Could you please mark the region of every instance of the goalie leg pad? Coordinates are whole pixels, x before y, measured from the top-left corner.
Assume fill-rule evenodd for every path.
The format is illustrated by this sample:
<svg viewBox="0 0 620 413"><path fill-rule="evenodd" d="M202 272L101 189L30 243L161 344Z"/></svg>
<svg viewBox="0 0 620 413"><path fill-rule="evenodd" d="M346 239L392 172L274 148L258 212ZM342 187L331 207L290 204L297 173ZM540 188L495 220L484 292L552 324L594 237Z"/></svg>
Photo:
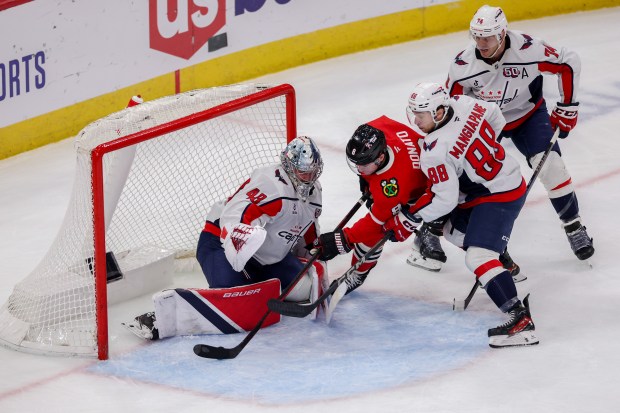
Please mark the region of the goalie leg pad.
<svg viewBox="0 0 620 413"><path fill-rule="evenodd" d="M238 287L210 289L180 289L168 290L155 294L153 298L157 318L156 325L159 331L160 338L182 335L207 334L228 334L252 330L263 315L268 309L266 303L271 298L277 298L280 294L280 282L277 278L262 282ZM280 321L280 315L272 312L263 323L263 328Z"/></svg>
<svg viewBox="0 0 620 413"><path fill-rule="evenodd" d="M327 266L326 262L316 260L308 270L306 274L296 285L286 297L284 301L305 302L314 302L329 286L329 282L327 274ZM315 319L317 314L317 307L310 315L310 319ZM301 262L306 263L308 260L304 258L300 258Z"/></svg>

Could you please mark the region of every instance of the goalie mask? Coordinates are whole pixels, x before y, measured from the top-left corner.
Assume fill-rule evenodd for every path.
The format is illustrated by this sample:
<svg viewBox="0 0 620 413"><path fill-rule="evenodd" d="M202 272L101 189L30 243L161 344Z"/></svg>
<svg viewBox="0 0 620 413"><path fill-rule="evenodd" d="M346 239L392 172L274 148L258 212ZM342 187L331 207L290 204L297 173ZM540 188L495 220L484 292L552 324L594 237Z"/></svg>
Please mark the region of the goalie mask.
<svg viewBox="0 0 620 413"><path fill-rule="evenodd" d="M305 136L301 136L292 140L281 153L280 158L282 166L295 187L297 193L302 200L306 201L315 183L321 175L323 168L323 162L318 148L311 138Z"/></svg>
<svg viewBox="0 0 620 413"><path fill-rule="evenodd" d="M381 155L387 151L387 145L385 136L382 131L367 124L363 124L357 128L347 144L346 151L347 162L350 168L354 173L359 174L358 166L366 165L377 161Z"/></svg>

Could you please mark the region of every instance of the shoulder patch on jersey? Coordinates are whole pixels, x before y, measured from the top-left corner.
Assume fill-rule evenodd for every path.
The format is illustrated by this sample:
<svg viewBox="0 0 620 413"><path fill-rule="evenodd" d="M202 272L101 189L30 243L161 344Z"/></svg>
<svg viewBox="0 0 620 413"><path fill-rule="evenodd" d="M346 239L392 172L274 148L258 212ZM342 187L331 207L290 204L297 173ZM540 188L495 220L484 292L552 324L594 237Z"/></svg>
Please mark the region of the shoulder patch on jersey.
<svg viewBox="0 0 620 413"><path fill-rule="evenodd" d="M436 146L437 142L437 140L434 141L428 144L427 143L425 140L423 144L423 149L426 151L430 151Z"/></svg>
<svg viewBox="0 0 620 413"><path fill-rule="evenodd" d="M522 35L524 38L524 42L520 49L520 50L524 50L529 48L533 43L533 38L530 36L526 34L522 34Z"/></svg>
<svg viewBox="0 0 620 413"><path fill-rule="evenodd" d="M469 64L468 63L464 61L461 57L465 51L466 50L462 50L455 58L454 63L461 66L465 65Z"/></svg>
<svg viewBox="0 0 620 413"><path fill-rule="evenodd" d="M286 185L288 185L288 183L284 179L281 174L280 171L280 169L276 169L275 171L275 175L278 179L281 182Z"/></svg>
<svg viewBox="0 0 620 413"><path fill-rule="evenodd" d="M385 196L389 198L397 196L399 191L399 188L397 180L394 176L388 180L382 180L380 184L381 184L382 189Z"/></svg>

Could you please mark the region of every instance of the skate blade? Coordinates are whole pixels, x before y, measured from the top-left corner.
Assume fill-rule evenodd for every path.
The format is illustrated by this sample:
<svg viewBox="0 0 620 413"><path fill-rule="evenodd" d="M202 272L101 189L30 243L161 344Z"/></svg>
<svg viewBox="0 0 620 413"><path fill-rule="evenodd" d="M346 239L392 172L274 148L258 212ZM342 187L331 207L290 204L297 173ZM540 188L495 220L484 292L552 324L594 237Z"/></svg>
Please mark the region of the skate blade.
<svg viewBox="0 0 620 413"><path fill-rule="evenodd" d="M489 346L493 348L502 348L509 347L526 346L535 345L539 344L539 340L534 331L524 331L511 335L503 335L493 336L489 338Z"/></svg>
<svg viewBox="0 0 620 413"><path fill-rule="evenodd" d="M412 266L426 270L432 272L440 272L443 263L440 261L431 259L427 259L421 256L417 251L413 251L407 259L407 263Z"/></svg>
<svg viewBox="0 0 620 413"><path fill-rule="evenodd" d="M524 275L520 273L516 275L514 275L512 276L513 280L514 283L518 283L527 280L527 277Z"/></svg>
<svg viewBox="0 0 620 413"><path fill-rule="evenodd" d="M149 329L145 328L140 328L136 321L132 321L126 323L122 322L121 325L138 337L145 340L153 340L153 333Z"/></svg>

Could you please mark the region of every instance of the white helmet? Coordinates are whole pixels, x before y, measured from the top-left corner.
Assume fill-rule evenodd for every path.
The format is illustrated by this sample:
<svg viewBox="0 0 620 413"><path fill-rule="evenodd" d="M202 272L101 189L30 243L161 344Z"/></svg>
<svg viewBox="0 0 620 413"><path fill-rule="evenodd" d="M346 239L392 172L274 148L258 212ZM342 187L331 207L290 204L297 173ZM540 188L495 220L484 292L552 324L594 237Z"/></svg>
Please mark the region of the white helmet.
<svg viewBox="0 0 620 413"><path fill-rule="evenodd" d="M443 86L437 83L419 83L413 90L409 98L409 103L406 110L409 121L413 126L415 117L414 112L430 112L434 120L436 124L441 123L447 114L447 110L449 106L449 97ZM437 110L440 106L445 108L444 117L438 121L434 119L437 114Z"/></svg>
<svg viewBox="0 0 620 413"><path fill-rule="evenodd" d="M505 14L501 8L485 5L480 7L474 15L470 23L470 33L472 37L485 37L496 36L499 42L501 42L503 37L501 33L507 30L507 20Z"/></svg>
<svg viewBox="0 0 620 413"><path fill-rule="evenodd" d="M292 140L284 149L281 153L280 158L282 166L292 182L298 194L303 201L306 201L315 183L321 174L323 169L323 163L320 152L318 148L311 138L303 135Z"/></svg>

